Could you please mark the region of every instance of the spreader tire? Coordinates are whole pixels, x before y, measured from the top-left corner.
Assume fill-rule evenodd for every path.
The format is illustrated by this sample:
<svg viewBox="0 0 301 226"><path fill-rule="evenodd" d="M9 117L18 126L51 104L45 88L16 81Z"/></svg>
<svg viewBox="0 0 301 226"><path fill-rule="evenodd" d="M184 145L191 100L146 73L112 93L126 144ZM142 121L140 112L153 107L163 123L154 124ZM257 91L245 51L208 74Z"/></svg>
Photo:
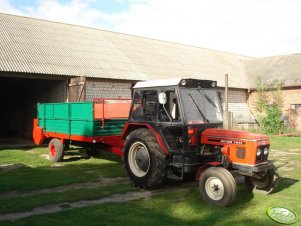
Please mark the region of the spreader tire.
<svg viewBox="0 0 301 226"><path fill-rule="evenodd" d="M166 156L158 143L156 138L150 130L146 129L137 129L129 134L125 142L123 150L123 164L130 179L137 186L146 189L153 189L159 187L163 182L166 176L166 171L167 165L166 160Z"/></svg>
<svg viewBox="0 0 301 226"><path fill-rule="evenodd" d="M49 153L49 157L50 161L55 162L59 162L63 160L64 154L64 146L62 142L58 139L57 138L53 138L49 143L48 147Z"/></svg>
<svg viewBox="0 0 301 226"><path fill-rule="evenodd" d="M199 187L203 200L212 205L223 207L227 206L233 203L236 197L237 189L236 183L234 178L230 172L224 168L218 167L211 167L204 171L204 172L200 178L199 183Z"/></svg>
<svg viewBox="0 0 301 226"><path fill-rule="evenodd" d="M253 191L258 192L264 194L269 194L273 192L276 187L278 182L279 176L275 167L273 165L273 168L267 170L267 172L263 172L259 175L263 178L259 179L256 179L252 177L246 176L245 177L245 183L249 191Z"/></svg>

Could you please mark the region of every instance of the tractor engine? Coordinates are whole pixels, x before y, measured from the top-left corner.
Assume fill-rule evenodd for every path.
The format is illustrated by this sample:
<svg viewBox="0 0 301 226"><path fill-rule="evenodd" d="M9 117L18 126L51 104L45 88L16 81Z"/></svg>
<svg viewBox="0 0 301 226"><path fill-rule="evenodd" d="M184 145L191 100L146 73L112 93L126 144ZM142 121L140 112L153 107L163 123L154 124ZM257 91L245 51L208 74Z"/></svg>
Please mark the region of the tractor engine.
<svg viewBox="0 0 301 226"><path fill-rule="evenodd" d="M204 131L201 136L201 143L204 145L209 145L214 146L221 147L222 159L221 163L231 168L239 170L239 173L245 175L253 176L254 173L261 171L262 166L266 167L268 163L268 157L270 145L270 142L268 137L264 135L255 134L243 131L236 131L219 129L211 128Z"/></svg>

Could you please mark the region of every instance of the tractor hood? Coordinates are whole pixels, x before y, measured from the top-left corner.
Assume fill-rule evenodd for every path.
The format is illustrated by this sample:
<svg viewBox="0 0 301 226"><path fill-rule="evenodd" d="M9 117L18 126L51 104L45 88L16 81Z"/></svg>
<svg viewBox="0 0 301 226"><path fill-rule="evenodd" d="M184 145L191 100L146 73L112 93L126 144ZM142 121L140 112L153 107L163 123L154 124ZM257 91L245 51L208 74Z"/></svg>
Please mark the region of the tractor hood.
<svg viewBox="0 0 301 226"><path fill-rule="evenodd" d="M209 141L218 141L222 143L226 143L233 144L237 143L239 141L246 141L261 142L261 145L266 145L270 144L269 139L266 135L256 134L244 131L226 130L222 129L210 128L211 129L207 129L202 132L202 143L204 142L205 143Z"/></svg>

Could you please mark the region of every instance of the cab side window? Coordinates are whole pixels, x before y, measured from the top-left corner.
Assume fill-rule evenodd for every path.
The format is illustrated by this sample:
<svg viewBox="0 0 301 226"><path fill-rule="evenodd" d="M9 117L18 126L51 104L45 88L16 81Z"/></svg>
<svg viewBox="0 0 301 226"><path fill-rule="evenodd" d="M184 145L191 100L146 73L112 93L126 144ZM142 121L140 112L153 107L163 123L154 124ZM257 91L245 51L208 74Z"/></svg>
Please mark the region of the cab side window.
<svg viewBox="0 0 301 226"><path fill-rule="evenodd" d="M145 121L156 121L156 115L158 103L157 91L153 90L148 90L146 91L135 91L134 96L133 103L131 111L131 118L132 120Z"/></svg>
<svg viewBox="0 0 301 226"><path fill-rule="evenodd" d="M159 115L158 117L159 121L165 122L176 121L181 121L180 118L179 109L179 105L177 100L176 95L174 90L170 90L165 92L167 97L167 102L164 106L160 104L159 107Z"/></svg>

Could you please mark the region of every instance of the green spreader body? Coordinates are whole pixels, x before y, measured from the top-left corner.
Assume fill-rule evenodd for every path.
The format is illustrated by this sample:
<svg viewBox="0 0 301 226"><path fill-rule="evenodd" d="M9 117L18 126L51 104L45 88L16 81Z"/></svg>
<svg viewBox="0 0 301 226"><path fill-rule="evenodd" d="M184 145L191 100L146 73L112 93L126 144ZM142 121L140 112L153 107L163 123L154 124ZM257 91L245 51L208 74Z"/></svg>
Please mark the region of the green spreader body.
<svg viewBox="0 0 301 226"><path fill-rule="evenodd" d="M42 128L45 132L49 132L66 134L70 135L89 136L99 136L120 135L122 131L124 124L127 120L127 118L95 118L95 112L94 110L96 106L94 102L76 102L72 103L54 103L38 104L38 111L37 115L38 121L38 126ZM102 124L104 119L104 125Z"/></svg>
<svg viewBox="0 0 301 226"><path fill-rule="evenodd" d="M41 145L44 142L45 138L54 138L59 139L62 144L67 144L72 143L78 145L84 145L88 143L99 144L103 144L110 147L110 151L122 156L123 139L122 141L121 136L125 124L128 120L129 111L131 102L129 99L112 99L102 98L100 99L96 99L90 102L55 103L39 103L37 106L37 118L34 119L33 134L34 141L37 145Z"/></svg>

